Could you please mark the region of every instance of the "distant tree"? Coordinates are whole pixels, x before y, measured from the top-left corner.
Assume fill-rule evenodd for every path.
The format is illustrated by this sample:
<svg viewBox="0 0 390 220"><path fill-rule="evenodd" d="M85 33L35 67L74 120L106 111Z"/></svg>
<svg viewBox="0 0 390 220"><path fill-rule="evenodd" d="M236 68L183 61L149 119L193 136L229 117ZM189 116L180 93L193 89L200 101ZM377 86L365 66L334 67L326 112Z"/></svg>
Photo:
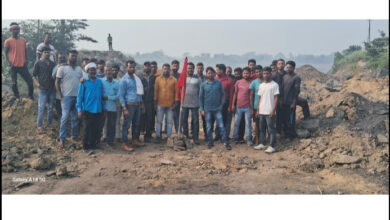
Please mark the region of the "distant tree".
<svg viewBox="0 0 390 220"><path fill-rule="evenodd" d="M362 47L358 45L350 45L352 46L348 46L350 47L344 50L343 49L343 53L342 51L343 55L351 54L352 52L362 50Z"/></svg>

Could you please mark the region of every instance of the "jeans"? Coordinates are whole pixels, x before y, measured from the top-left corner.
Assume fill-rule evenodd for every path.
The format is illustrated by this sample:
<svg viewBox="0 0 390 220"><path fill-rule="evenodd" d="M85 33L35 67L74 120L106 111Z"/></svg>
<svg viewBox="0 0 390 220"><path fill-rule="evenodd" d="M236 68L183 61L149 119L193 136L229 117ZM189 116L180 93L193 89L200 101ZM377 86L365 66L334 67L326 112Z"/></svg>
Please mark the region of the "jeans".
<svg viewBox="0 0 390 220"><path fill-rule="evenodd" d="M240 124L241 119L243 114L245 115L246 135L246 140L248 141L252 141L252 131L251 120L250 107L245 107L243 108L237 107L235 115L235 119L234 130L233 138L236 142L238 140L238 136Z"/></svg>
<svg viewBox="0 0 390 220"><path fill-rule="evenodd" d="M53 114L53 104L55 96L54 95L54 91L50 90L39 90L38 92L39 96L38 103L38 114L37 125L38 127L42 127L43 121L44 112L46 103L48 104L47 107L47 124L50 125L52 121Z"/></svg>
<svg viewBox="0 0 390 220"><path fill-rule="evenodd" d="M28 93L30 98L34 97L33 96L33 80L29 72L27 67L11 67L10 69L10 73L12 81L12 89L15 97L18 98L20 97L17 85L17 74L18 72L27 84L28 86Z"/></svg>
<svg viewBox="0 0 390 220"><path fill-rule="evenodd" d="M228 111L229 103L225 103L222 108L221 112L224 126L226 133L227 138L229 138L230 134L232 118L233 118L233 113L232 113ZM215 132L216 130L216 137L220 138L220 133L219 128L217 125ZM212 124L214 124L214 120L216 119L212 119Z"/></svg>
<svg viewBox="0 0 390 220"><path fill-rule="evenodd" d="M207 128L207 138L209 143L213 144L212 131L213 122L211 121L212 117L216 120L217 126L220 133L219 135L222 137L221 139L223 143L227 143L227 137L225 127L223 123L223 118L220 110L216 110L218 111L205 111Z"/></svg>
<svg viewBox="0 0 390 220"><path fill-rule="evenodd" d="M157 111L157 119L156 136L160 138L161 138L161 134L162 124L164 116L165 114L167 124L167 128L166 133L167 131L167 135L169 138L172 134L172 122L173 112L171 107L166 107L158 106Z"/></svg>
<svg viewBox="0 0 390 220"><path fill-rule="evenodd" d="M126 117L124 114L124 119L122 133L122 143L127 143L128 141L128 129L130 128L130 124L132 124L132 140L139 140L140 132L140 122L141 110L140 106L130 105L126 105L126 107L130 115L130 117Z"/></svg>
<svg viewBox="0 0 390 220"><path fill-rule="evenodd" d="M61 104L62 112L62 114L60 126L60 135L59 139L62 141L66 140L67 134L67 123L70 116L71 116L71 119L72 137L75 138L78 136L78 129L79 121L77 117L76 101L77 97L75 96L65 96Z"/></svg>
<svg viewBox="0 0 390 220"><path fill-rule="evenodd" d="M85 124L84 128L83 147L85 149L95 148L98 141L99 135L99 128L98 124L103 116L103 113L96 113L84 112L83 115Z"/></svg>
<svg viewBox="0 0 390 220"><path fill-rule="evenodd" d="M260 136L261 144L265 145L266 143L266 130L268 127L268 131L270 132L270 143L271 147L275 147L276 141L276 135L275 120L273 119L268 115L260 115L259 121L260 125Z"/></svg>
<svg viewBox="0 0 390 220"><path fill-rule="evenodd" d="M199 138L199 108L191 108L183 107L182 110L182 120L181 118L183 133L187 138L188 136L188 119L189 111L191 111L191 118L192 126L191 126L193 133L193 138L194 140L198 140Z"/></svg>

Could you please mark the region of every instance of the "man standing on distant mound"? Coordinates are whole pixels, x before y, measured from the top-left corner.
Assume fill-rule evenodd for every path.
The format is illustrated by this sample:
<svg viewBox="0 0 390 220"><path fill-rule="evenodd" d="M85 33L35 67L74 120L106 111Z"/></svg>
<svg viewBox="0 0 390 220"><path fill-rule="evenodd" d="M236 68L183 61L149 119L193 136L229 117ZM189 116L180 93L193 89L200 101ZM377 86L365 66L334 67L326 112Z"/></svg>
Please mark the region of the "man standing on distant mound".
<svg viewBox="0 0 390 220"><path fill-rule="evenodd" d="M12 89L15 97L18 99L20 98L19 93L17 86L17 73L19 73L26 82L28 86L29 97L33 100L33 80L28 70L27 65L27 46L26 41L23 37L19 37L20 28L18 24L13 21L10 25L10 31L12 32L12 36L4 41L4 49L5 57L10 68L10 73L12 80Z"/></svg>
<svg viewBox="0 0 390 220"><path fill-rule="evenodd" d="M109 32L107 39L109 47L109 51L113 51L112 44L112 37Z"/></svg>

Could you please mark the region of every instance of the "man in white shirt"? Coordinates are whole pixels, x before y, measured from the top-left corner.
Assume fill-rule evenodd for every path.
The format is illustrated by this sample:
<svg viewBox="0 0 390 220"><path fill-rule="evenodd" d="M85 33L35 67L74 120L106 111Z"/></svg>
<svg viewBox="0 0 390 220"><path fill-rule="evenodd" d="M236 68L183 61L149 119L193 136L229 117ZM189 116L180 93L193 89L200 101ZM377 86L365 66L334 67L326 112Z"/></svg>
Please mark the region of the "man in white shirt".
<svg viewBox="0 0 390 220"><path fill-rule="evenodd" d="M39 61L41 59L42 55L41 50L45 47L49 47L50 49L50 59L52 62L56 62L56 57L55 50L54 46L50 44L51 42L51 34L49 33L45 33L44 36L44 42L40 43L37 47L36 52L37 61Z"/></svg>
<svg viewBox="0 0 390 220"><path fill-rule="evenodd" d="M259 97L258 102L258 110L257 115L259 116L260 124L260 137L261 143L257 146L253 147L258 150L262 150L266 148L265 143L266 145L266 125L270 133L270 145L264 152L271 153L275 152L276 136L275 119L279 93L279 87L277 83L271 80L271 75L272 69L269 67L265 67L263 70L263 77L264 81L259 87L258 93Z"/></svg>

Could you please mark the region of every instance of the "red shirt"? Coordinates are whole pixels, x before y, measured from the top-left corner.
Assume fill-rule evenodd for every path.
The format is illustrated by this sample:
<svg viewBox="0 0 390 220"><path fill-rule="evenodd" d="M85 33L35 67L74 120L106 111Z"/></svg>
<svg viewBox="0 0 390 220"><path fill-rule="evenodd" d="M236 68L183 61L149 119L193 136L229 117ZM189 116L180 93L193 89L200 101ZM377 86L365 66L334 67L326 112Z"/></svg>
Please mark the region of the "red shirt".
<svg viewBox="0 0 390 220"><path fill-rule="evenodd" d="M222 77L216 76L215 79L219 81L220 81L224 89L225 93L225 100L228 104L229 102L229 108L231 107L232 103L232 101L234 93L234 85L233 80L228 76L226 75Z"/></svg>
<svg viewBox="0 0 390 220"><path fill-rule="evenodd" d="M235 90L237 93L237 107L250 107L250 86L251 82L250 80L248 81L244 79L240 79L242 80L238 80L235 85Z"/></svg>
<svg viewBox="0 0 390 220"><path fill-rule="evenodd" d="M257 77L256 73L251 74L251 77L250 78L252 82L253 80L258 78Z"/></svg>

